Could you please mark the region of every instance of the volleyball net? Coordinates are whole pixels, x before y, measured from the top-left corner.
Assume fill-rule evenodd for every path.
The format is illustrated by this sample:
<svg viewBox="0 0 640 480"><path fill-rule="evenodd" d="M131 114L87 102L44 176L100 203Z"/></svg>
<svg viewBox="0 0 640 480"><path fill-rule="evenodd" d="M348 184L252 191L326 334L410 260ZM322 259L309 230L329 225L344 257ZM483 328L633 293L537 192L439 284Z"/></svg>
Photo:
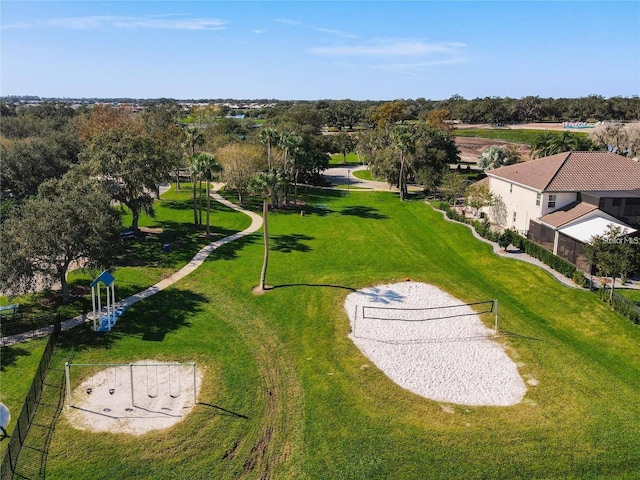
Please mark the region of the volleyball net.
<svg viewBox="0 0 640 480"><path fill-rule="evenodd" d="M492 314L494 322L494 333L498 332L498 300L485 300L476 302L426 307L406 307L357 305L354 312L352 333L354 337L394 342L411 341L417 341L428 339L448 338L453 330L466 329L465 325L469 325L468 317Z"/></svg>

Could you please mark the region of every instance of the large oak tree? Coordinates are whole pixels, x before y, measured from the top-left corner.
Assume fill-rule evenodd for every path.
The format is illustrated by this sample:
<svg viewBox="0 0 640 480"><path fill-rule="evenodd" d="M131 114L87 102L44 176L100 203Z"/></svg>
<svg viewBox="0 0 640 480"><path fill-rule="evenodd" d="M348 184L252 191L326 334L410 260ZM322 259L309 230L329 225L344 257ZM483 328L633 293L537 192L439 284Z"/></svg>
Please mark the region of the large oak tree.
<svg viewBox="0 0 640 480"><path fill-rule="evenodd" d="M67 175L61 180L49 180L41 185L37 196L30 198L13 211L11 215L2 223L2 231L0 277L4 291L16 294L33 290L39 281L45 287L57 281L61 285L63 301L70 298L66 276L73 262L105 268L116 253L119 242L120 222L119 215L110 205L110 197L96 182Z"/></svg>
<svg viewBox="0 0 640 480"><path fill-rule="evenodd" d="M174 167L174 157L170 154L150 137L145 135L126 131L111 130L96 135L82 155L89 165L91 170L107 187L113 199L125 205L130 209L133 218L131 228L137 231L139 217L142 212L154 216L153 208L154 196L160 185L168 179Z"/></svg>

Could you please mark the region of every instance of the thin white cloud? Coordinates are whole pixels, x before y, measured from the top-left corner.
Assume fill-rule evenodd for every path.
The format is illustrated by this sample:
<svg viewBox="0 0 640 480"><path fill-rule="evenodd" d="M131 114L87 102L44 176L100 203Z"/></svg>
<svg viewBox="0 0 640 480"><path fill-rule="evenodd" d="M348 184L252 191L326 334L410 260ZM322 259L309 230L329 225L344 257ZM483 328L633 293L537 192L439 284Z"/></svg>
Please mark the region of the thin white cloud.
<svg viewBox="0 0 640 480"><path fill-rule="evenodd" d="M452 65L466 62L465 58L459 57L461 58L455 58L423 62L409 63L378 64L376 64L363 66L367 68L392 72L407 73L423 71L431 69L433 67L445 65Z"/></svg>
<svg viewBox="0 0 640 480"><path fill-rule="evenodd" d="M208 18L171 18L150 16L146 17L104 16L88 16L84 17L70 17L46 20L42 23L47 26L79 30L102 29L157 29L202 31L221 30L225 28L226 22L220 19Z"/></svg>
<svg viewBox="0 0 640 480"><path fill-rule="evenodd" d="M383 71L393 73L414 76L419 76L438 67L466 63L469 59L463 54L467 44L456 42L426 42L419 40L395 39L374 39L374 40L357 44L309 48L308 52L312 55L326 57L334 60L342 67Z"/></svg>
<svg viewBox="0 0 640 480"><path fill-rule="evenodd" d="M318 32L346 38L359 38L359 36L352 34L333 29L321 27L316 26L292 19L281 17L279 17L274 20L278 23L297 27L301 27L306 29L313 30Z"/></svg>
<svg viewBox="0 0 640 480"><path fill-rule="evenodd" d="M460 43L429 43L420 41L408 40L379 40L370 43L355 45L350 45L319 47L310 48L308 52L314 55L343 56L391 57L419 56L439 54L454 54L466 46Z"/></svg>
<svg viewBox="0 0 640 480"><path fill-rule="evenodd" d="M322 33L326 33L342 37L349 38L354 38L352 39L359 38L359 36L357 35L351 34L336 30L325 28L315 27L311 27L313 28L317 31Z"/></svg>
<svg viewBox="0 0 640 480"><path fill-rule="evenodd" d="M24 23L19 23L13 24L3 25L0 27L2 30L17 29L21 29L33 27L31 23L23 22Z"/></svg>
<svg viewBox="0 0 640 480"><path fill-rule="evenodd" d="M282 17L275 18L275 22L288 25L295 26L303 26L303 23L299 21Z"/></svg>

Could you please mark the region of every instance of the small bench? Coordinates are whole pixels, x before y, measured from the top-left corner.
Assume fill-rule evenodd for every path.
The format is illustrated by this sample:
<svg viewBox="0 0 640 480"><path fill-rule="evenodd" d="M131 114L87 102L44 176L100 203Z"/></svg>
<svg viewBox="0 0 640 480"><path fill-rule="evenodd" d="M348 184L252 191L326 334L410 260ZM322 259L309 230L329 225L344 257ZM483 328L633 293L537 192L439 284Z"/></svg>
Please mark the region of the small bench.
<svg viewBox="0 0 640 480"><path fill-rule="evenodd" d="M135 238L136 234L137 233L133 230L131 230L121 231L120 235L122 239L131 239Z"/></svg>
<svg viewBox="0 0 640 480"><path fill-rule="evenodd" d="M327 204L314 204L314 208L320 210L326 210L327 208Z"/></svg>
<svg viewBox="0 0 640 480"><path fill-rule="evenodd" d="M0 306L0 316L5 317L14 316L16 315L18 310L19 304L11 304L13 305Z"/></svg>

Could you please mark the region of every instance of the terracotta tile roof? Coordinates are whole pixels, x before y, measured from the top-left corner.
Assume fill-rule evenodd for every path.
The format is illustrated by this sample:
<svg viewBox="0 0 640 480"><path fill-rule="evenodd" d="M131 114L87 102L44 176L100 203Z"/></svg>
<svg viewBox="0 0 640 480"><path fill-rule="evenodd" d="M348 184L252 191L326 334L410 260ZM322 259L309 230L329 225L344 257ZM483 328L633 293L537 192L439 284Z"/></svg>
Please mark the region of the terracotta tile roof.
<svg viewBox="0 0 640 480"><path fill-rule="evenodd" d="M495 177L530 187L540 191L552 192L597 191L629 191L640 190L640 163L613 153L605 152L567 152L526 162L499 168L487 172L488 176Z"/></svg>
<svg viewBox="0 0 640 480"><path fill-rule="evenodd" d="M547 187L547 191L626 191L640 189L640 163L613 153L605 152L572 152L567 159L557 174Z"/></svg>
<svg viewBox="0 0 640 480"><path fill-rule="evenodd" d="M540 191L544 191L546 187L554 177L566 159L568 152L551 156L490 170L486 172L489 177L497 177L512 182L528 186Z"/></svg>
<svg viewBox="0 0 640 480"><path fill-rule="evenodd" d="M574 202L539 218L539 221L557 228L581 217L595 210L598 210L598 207L584 202Z"/></svg>

